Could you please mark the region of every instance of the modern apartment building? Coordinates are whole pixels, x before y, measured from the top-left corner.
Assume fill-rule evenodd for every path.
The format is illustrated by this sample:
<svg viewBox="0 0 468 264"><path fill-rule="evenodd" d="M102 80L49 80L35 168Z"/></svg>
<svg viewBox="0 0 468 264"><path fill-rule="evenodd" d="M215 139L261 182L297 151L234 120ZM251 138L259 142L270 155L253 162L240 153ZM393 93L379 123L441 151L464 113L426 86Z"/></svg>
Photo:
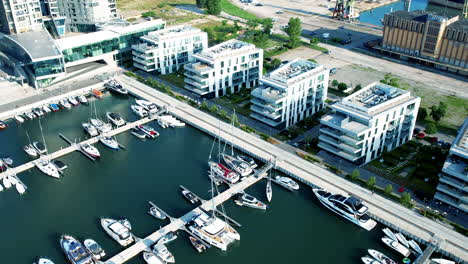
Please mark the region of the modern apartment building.
<svg viewBox="0 0 468 264"><path fill-rule="evenodd" d="M68 18L67 29L74 32L91 32L96 30L96 24L109 21L118 17L117 13L116 0L68 0L57 0L60 13Z"/></svg>
<svg viewBox="0 0 468 264"><path fill-rule="evenodd" d="M319 147L325 150L357 164L364 164L378 157L385 151L389 151L403 144L411 139L416 120L421 98L412 95L407 91L381 83L376 82L369 85L336 103L330 105L332 113L322 117L321 122L319 140Z"/></svg>
<svg viewBox="0 0 468 264"><path fill-rule="evenodd" d="M43 17L43 25L53 37L58 38L64 35L66 30L66 17L60 14L58 4L58 0L40 0L41 9Z"/></svg>
<svg viewBox="0 0 468 264"><path fill-rule="evenodd" d="M322 109L326 98L328 86L329 70L315 63L301 59L296 59L281 66L277 69L260 78L261 86L252 91L251 108L251 117L263 122L273 127L282 128L286 128L309 116L314 114Z"/></svg>
<svg viewBox="0 0 468 264"><path fill-rule="evenodd" d="M185 73L185 88L206 98L210 98L222 96L228 93L233 93L237 92L244 86L248 88L257 86L262 75L263 63L263 50L255 47L255 45L234 39L232 39L204 50L200 53L194 54L195 62L184 65Z"/></svg>
<svg viewBox="0 0 468 264"><path fill-rule="evenodd" d="M428 65L458 73L464 75L468 75L468 19L462 18L458 16L452 18L436 15L420 10L410 12L404 11L396 11L385 15L383 22L384 27L383 34L382 46L376 48L384 52L398 56L402 59L419 62Z"/></svg>
<svg viewBox="0 0 468 264"><path fill-rule="evenodd" d="M440 174L439 183L434 198L463 212L468 213L468 117L461 127L457 136L453 143L446 161Z"/></svg>
<svg viewBox="0 0 468 264"><path fill-rule="evenodd" d="M17 34L26 32L31 31L36 31L42 29L42 13L40 4L40 0L0 0L0 31L7 34Z"/></svg>
<svg viewBox="0 0 468 264"><path fill-rule="evenodd" d="M194 61L193 55L200 52L208 47L208 40L207 33L190 26L176 26L152 32L144 36L140 37L140 43L132 46L133 60L133 65L138 68L147 72L157 72L161 74L167 74L179 70L183 65Z"/></svg>

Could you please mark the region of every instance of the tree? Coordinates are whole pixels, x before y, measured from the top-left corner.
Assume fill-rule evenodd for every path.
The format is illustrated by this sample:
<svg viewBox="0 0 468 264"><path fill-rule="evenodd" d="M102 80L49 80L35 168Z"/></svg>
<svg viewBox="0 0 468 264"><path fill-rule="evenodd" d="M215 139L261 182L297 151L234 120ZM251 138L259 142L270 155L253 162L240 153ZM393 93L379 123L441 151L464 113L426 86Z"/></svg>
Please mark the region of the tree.
<svg viewBox="0 0 468 264"><path fill-rule="evenodd" d="M433 134L437 133L437 128L435 124L431 122L427 122L426 125L425 132L428 134Z"/></svg>
<svg viewBox="0 0 468 264"><path fill-rule="evenodd" d="M339 89L337 90L344 91L348 88L346 83L339 83L337 87Z"/></svg>
<svg viewBox="0 0 468 264"><path fill-rule="evenodd" d="M385 188L384 192L388 195L390 195L393 191L393 186L390 184L388 184Z"/></svg>
<svg viewBox="0 0 468 264"><path fill-rule="evenodd" d="M219 114L221 117L226 118L227 116L227 112L223 109L222 108L219 112Z"/></svg>
<svg viewBox="0 0 468 264"><path fill-rule="evenodd" d="M354 89L353 92L354 92L358 91L362 89L362 85L361 84L357 84Z"/></svg>
<svg viewBox="0 0 468 264"><path fill-rule="evenodd" d="M310 39L310 44L315 45L319 43L319 39L315 37L314 37Z"/></svg>
<svg viewBox="0 0 468 264"><path fill-rule="evenodd" d="M209 108L207 101L203 101L200 107L202 110L208 110Z"/></svg>
<svg viewBox="0 0 468 264"><path fill-rule="evenodd" d="M240 125L240 123L236 114L234 112L231 118L231 120L232 124L236 127L239 127Z"/></svg>
<svg viewBox="0 0 468 264"><path fill-rule="evenodd" d="M218 107L216 105L212 105L209 109L210 112L212 113L216 113L218 111Z"/></svg>
<svg viewBox="0 0 468 264"><path fill-rule="evenodd" d="M443 102L439 102L439 104L438 106L434 105L431 107L431 111L430 115L435 122L439 122L446 114L447 110L447 105Z"/></svg>
<svg viewBox="0 0 468 264"><path fill-rule="evenodd" d="M289 37L288 44L287 44L289 48L297 48L295 47L299 46L301 33L302 32L301 21L299 18L290 18L290 19L287 26L285 30Z"/></svg>
<svg viewBox="0 0 468 264"><path fill-rule="evenodd" d="M401 197L400 200L401 203L405 206L409 208L415 207L414 206L414 204L412 202L411 196L408 192L404 192Z"/></svg>
<svg viewBox="0 0 468 264"><path fill-rule="evenodd" d="M367 183L366 183L369 188L371 188L375 186L376 182L376 178L377 177L374 176L370 177L367 181Z"/></svg>
<svg viewBox="0 0 468 264"><path fill-rule="evenodd" d="M207 0L196 0L196 4L198 8L206 8L207 6Z"/></svg>
<svg viewBox="0 0 468 264"><path fill-rule="evenodd" d="M425 120L428 115L428 112L426 108L422 107L421 106L418 112L418 116L417 119L419 119L421 121Z"/></svg>
<svg viewBox="0 0 468 264"><path fill-rule="evenodd" d="M331 84L332 84L333 88L334 87L338 86L339 82L337 80L333 80Z"/></svg>
<svg viewBox="0 0 468 264"><path fill-rule="evenodd" d="M358 169L357 168L353 170L350 177L351 177L352 180L355 181L358 179L359 179L360 175L360 173Z"/></svg>
<svg viewBox="0 0 468 264"><path fill-rule="evenodd" d="M207 0L207 1L206 5L208 14L217 15L219 15L221 12L221 5L220 0Z"/></svg>
<svg viewBox="0 0 468 264"><path fill-rule="evenodd" d="M273 29L273 20L270 18L266 18L268 19L264 19L262 23L263 27L263 33L264 33L268 35L272 34L271 33L272 27Z"/></svg>
<svg viewBox="0 0 468 264"><path fill-rule="evenodd" d="M204 30L207 34L209 42L214 42L216 39L216 34L213 28L209 27L205 28Z"/></svg>

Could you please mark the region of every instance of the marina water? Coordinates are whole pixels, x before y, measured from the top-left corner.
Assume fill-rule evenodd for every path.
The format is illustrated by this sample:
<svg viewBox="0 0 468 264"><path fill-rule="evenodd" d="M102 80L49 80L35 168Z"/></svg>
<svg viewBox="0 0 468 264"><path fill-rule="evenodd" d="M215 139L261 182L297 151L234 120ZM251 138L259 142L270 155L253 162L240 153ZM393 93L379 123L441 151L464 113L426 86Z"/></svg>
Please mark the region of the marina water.
<svg viewBox="0 0 468 264"><path fill-rule="evenodd" d="M143 141L126 132L117 136L117 140L128 149L113 151L97 144L102 156L99 161L92 162L76 151L59 159L69 166L62 179L54 179L41 173L35 168L18 175L28 187L27 194L20 196L14 188L0 193L0 233L0 263L28 264L34 261L37 256L47 256L57 264L68 263L59 246L60 234L70 234L81 240L92 238L102 245L109 257L123 249L105 233L98 222L100 217L125 217L131 221L134 235L141 238L155 231L167 221L159 221L148 215L148 201L152 201L173 216L179 217L193 208L181 195L179 185L183 185L204 198L210 198L210 183L207 176L207 159L213 143L213 138L191 127L160 129L154 121L152 125L161 133L157 139ZM273 264L296 263L325 263L330 264L361 263L360 257L366 254L369 247L382 252L400 262L402 258L386 247L380 240L383 235L379 226L369 232L339 217L322 206L317 200L309 187L302 185L299 192L289 192L274 184L272 202L266 211L238 207L230 200L223 206L228 214L244 226L238 229L242 239L223 252L213 248L199 255L190 244L185 233L179 231L179 239L169 244L168 248L175 256L177 263L268 263ZM50 114L40 119L49 152L68 146L57 134L62 133L70 139L86 138L80 124L91 116L90 106L81 106ZM10 127L0 132L0 155L10 155L17 165L30 160L21 148L28 143L27 132L32 140L42 140L37 118L20 125L9 122ZM129 107L133 100L108 95L104 100L96 102L97 111L103 119L106 111L117 111L127 120L136 120ZM265 191L266 182L262 181L246 191L266 202ZM145 263L140 255L127 263Z"/></svg>

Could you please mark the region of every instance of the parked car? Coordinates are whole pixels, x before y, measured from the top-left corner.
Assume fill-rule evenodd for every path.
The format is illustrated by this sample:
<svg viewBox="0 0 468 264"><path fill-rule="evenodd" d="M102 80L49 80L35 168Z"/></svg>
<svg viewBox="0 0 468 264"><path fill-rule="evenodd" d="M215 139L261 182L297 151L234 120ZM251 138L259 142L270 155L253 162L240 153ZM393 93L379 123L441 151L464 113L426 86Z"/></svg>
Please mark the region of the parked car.
<svg viewBox="0 0 468 264"><path fill-rule="evenodd" d="M348 36L352 36L352 33L348 32L346 35Z"/></svg>
<svg viewBox="0 0 468 264"><path fill-rule="evenodd" d="M264 5L260 3L256 3L258 4L255 4L255 6L262 6Z"/></svg>
<svg viewBox="0 0 468 264"><path fill-rule="evenodd" d="M332 75L336 74L337 70L337 68L332 68L331 70L330 68L329 74Z"/></svg>
<svg viewBox="0 0 468 264"><path fill-rule="evenodd" d="M421 129L417 128L415 128L413 132L414 135L419 134L421 131Z"/></svg>
<svg viewBox="0 0 468 264"><path fill-rule="evenodd" d="M276 14L283 14L285 12L281 11L277 11Z"/></svg>
<svg viewBox="0 0 468 264"><path fill-rule="evenodd" d="M426 135L424 132L421 132L417 134L416 137L420 139L424 139Z"/></svg>
<svg viewBox="0 0 468 264"><path fill-rule="evenodd" d="M430 142L434 144L435 143L437 143L438 139L437 137L431 137L430 140Z"/></svg>
<svg viewBox="0 0 468 264"><path fill-rule="evenodd" d="M342 40L339 42L343 45L349 44L353 42L352 41L351 39L346 39L348 40Z"/></svg>

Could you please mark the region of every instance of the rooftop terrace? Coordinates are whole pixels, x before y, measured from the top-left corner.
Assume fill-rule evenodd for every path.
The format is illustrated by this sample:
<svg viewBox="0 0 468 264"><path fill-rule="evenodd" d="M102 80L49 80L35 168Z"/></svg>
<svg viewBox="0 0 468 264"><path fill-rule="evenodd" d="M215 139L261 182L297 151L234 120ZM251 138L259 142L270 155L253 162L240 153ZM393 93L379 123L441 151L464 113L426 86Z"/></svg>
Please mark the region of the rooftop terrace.
<svg viewBox="0 0 468 264"><path fill-rule="evenodd" d="M407 92L398 88L383 84L379 83L375 83L363 89L345 98L346 101L359 106L366 108L370 108L379 105L388 101L394 99L403 94Z"/></svg>
<svg viewBox="0 0 468 264"><path fill-rule="evenodd" d="M321 66L318 64L304 60L300 59L296 59L280 67L276 70L272 72L264 77L267 78L284 83L286 83L290 80L303 74L311 71Z"/></svg>
<svg viewBox="0 0 468 264"><path fill-rule="evenodd" d="M197 28L195 28L191 26L175 26L173 27L169 27L165 29L154 31L149 33L146 37L147 38L151 39L158 40L161 38L165 38L177 36L182 35L182 33L186 33L184 35L187 33L197 33L201 32L201 30Z"/></svg>
<svg viewBox="0 0 468 264"><path fill-rule="evenodd" d="M227 41L211 47L205 50L201 53L199 55L203 57L208 57L206 58L214 59L239 52L239 53L254 49L256 48L255 45L234 39Z"/></svg>

